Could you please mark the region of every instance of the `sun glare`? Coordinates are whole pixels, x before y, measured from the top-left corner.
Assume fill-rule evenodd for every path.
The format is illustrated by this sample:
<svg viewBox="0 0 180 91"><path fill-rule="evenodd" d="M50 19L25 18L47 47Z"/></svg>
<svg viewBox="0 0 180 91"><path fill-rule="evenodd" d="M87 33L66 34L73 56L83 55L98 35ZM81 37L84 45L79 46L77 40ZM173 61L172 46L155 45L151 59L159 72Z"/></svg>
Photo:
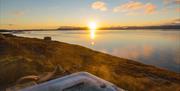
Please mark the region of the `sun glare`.
<svg viewBox="0 0 180 91"><path fill-rule="evenodd" d="M96 35L97 26L97 22L93 21L92 21L88 23L88 26L90 33L91 45L94 45L95 44L94 40Z"/></svg>
<svg viewBox="0 0 180 91"><path fill-rule="evenodd" d="M90 22L88 26L89 28L89 29L93 30L97 29L97 23L93 21L94 22Z"/></svg>

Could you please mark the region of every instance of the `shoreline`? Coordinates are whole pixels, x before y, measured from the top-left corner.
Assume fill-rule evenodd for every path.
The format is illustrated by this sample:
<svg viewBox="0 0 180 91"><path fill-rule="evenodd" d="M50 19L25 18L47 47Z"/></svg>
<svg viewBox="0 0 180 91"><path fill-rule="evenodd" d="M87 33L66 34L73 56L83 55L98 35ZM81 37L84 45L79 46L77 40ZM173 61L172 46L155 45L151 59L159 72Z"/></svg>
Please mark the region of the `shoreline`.
<svg viewBox="0 0 180 91"><path fill-rule="evenodd" d="M50 71L54 68L55 65L61 65L62 67L68 74L80 71L86 71L113 83L122 88L129 90L146 90L147 87L151 87L154 90L160 91L161 90L173 90L171 89L180 90L180 73L178 73L158 68L154 66L150 65L146 65L135 61L117 57L107 54L103 53L84 47L77 45L71 44L55 41L50 41L39 39L33 38L19 37L12 35L6 35L0 34L0 67L4 67L0 69L0 83L2 85L7 85L15 82L19 78L26 75L39 74ZM66 74L60 74L56 77L60 77ZM15 71L21 71L16 73Z"/></svg>

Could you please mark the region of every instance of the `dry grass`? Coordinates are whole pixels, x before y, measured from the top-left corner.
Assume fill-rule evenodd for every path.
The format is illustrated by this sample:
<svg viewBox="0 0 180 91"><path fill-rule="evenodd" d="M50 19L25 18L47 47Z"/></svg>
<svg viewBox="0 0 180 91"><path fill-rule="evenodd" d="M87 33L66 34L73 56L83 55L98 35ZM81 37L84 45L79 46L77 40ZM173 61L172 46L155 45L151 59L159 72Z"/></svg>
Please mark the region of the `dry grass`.
<svg viewBox="0 0 180 91"><path fill-rule="evenodd" d="M115 84L122 88L132 91L173 91L180 91L180 74L155 67L154 66L146 65L130 60L120 58L106 54L95 51L81 46L75 45L54 41L46 41L38 39L26 38L13 36L1 35L0 33L0 85L3 86L11 85L19 78L26 75L35 74L40 74L48 71L52 71L56 65L61 65L65 69L67 73L71 73L81 71L86 71L98 76ZM65 74L60 74L63 75Z"/></svg>

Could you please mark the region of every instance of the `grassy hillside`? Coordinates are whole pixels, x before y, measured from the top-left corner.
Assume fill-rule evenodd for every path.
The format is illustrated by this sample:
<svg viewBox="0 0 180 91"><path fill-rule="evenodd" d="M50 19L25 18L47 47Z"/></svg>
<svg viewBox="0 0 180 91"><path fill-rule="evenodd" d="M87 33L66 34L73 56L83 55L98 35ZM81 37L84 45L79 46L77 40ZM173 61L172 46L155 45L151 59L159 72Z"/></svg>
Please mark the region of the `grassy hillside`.
<svg viewBox="0 0 180 91"><path fill-rule="evenodd" d="M86 71L95 75L111 82L122 88L132 91L180 91L180 74L155 67L154 66L146 65L134 61L121 58L102 53L80 46L54 41L47 41L39 39L18 37L9 35L4 35L0 34L0 86L7 86L12 84L17 81L20 77L28 75L36 75L41 74L45 72L52 71L56 65L60 65L66 72L68 74L81 71ZM60 76L65 74L59 74L55 76Z"/></svg>

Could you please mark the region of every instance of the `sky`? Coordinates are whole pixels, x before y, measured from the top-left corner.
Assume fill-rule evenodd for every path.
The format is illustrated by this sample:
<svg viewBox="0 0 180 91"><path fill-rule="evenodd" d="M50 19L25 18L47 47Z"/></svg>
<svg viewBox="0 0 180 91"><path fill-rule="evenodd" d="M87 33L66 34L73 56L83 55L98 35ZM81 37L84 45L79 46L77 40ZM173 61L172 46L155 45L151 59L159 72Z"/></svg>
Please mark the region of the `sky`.
<svg viewBox="0 0 180 91"><path fill-rule="evenodd" d="M123 26L139 26L160 25L174 23L179 23L180 21L180 0L0 0L0 29L46 29L57 28L61 26L77 26L81 27L83 26L87 26L88 22L93 21L97 22L98 26L100 27Z"/></svg>

